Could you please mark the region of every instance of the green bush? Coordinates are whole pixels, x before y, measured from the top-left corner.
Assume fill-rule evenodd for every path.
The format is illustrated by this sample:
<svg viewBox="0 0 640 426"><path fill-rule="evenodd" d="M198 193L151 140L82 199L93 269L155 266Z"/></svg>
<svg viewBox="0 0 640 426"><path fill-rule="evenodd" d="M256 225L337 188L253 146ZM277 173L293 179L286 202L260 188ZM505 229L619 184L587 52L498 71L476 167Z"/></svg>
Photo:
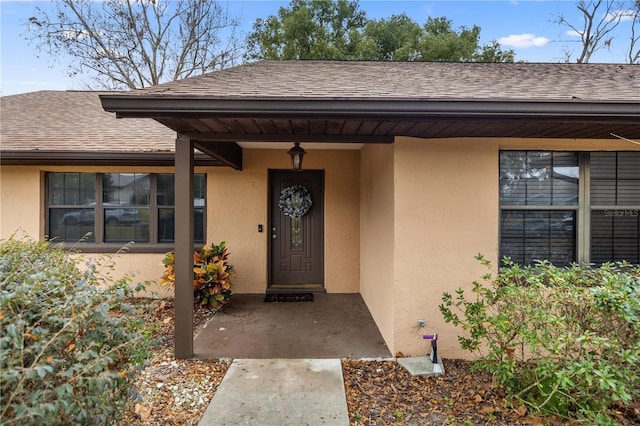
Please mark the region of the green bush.
<svg viewBox="0 0 640 426"><path fill-rule="evenodd" d="M148 340L141 333L142 321L138 319L138 312L125 302L132 292L129 288L129 277L110 285L109 270L112 263L101 261L87 264L85 270L80 270L71 256L60 247L46 242L36 242L25 239L20 240L12 238L0 242L0 353L0 410L3 424L115 424L123 417L135 370L149 355L147 348Z"/></svg>
<svg viewBox="0 0 640 426"><path fill-rule="evenodd" d="M233 266L228 263L228 258L229 254L227 250L225 240L218 245L212 244L203 246L201 250L194 252L193 257L194 266L193 269L194 275L193 279L194 301L200 305L215 308L219 308L225 304L230 300L232 293L231 288L234 275L232 271ZM175 285L175 256L174 252L168 252L162 261L166 268L161 281L160 285L169 285L173 288Z"/></svg>
<svg viewBox="0 0 640 426"><path fill-rule="evenodd" d="M580 264L560 269L545 261L526 267L519 266L505 259L505 266L498 273L492 269L489 261L478 255L478 259L490 270L481 281L474 281L469 298L460 287L454 294L444 293L440 309L446 321L462 327L466 334L458 338L461 347L475 354L477 368L490 371L511 396L535 411L572 418L578 417L600 422L607 420L606 411L616 403L626 404L640 397L640 268L623 262L595 267Z"/></svg>

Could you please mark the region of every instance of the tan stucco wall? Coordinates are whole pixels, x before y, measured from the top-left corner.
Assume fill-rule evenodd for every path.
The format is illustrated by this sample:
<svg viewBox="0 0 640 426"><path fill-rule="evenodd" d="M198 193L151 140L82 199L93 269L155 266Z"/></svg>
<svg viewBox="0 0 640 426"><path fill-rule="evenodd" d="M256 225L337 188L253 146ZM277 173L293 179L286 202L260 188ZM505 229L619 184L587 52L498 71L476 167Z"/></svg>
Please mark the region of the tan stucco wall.
<svg viewBox="0 0 640 426"><path fill-rule="evenodd" d="M40 227L42 214L41 203L41 192L40 187L41 175L37 167L19 167L1 166L0 171L0 238L5 239L14 234L19 237L24 234L34 239L39 239L41 235Z"/></svg>
<svg viewBox="0 0 640 426"><path fill-rule="evenodd" d="M394 145L367 145L361 149L361 201L360 218L361 252L360 256L361 272L360 292L368 307L388 347L393 349L395 337L394 321L396 308L403 305L397 303L394 280Z"/></svg>
<svg viewBox="0 0 640 426"><path fill-rule="evenodd" d="M233 290L238 293L263 293L267 286L268 275L267 262L267 246L269 241L267 193L268 187L268 169L290 169L290 161L284 150L244 150L244 170L240 171L219 167L197 168L196 172L207 173L207 242L217 243L225 239L231 255L229 259L237 272ZM304 165L306 169L325 169L325 291L332 293L359 292L359 151L339 150L308 150ZM0 202L0 238L7 238L17 230L22 230L35 239L44 237L44 225L43 171L125 172L173 172L173 168L91 167L50 167L2 166L0 173ZM119 277L129 271L134 272L136 281L158 281L163 272L162 253L127 253L119 255L114 277ZM169 294L166 288L152 285L148 290L163 296ZM264 224L264 232L258 233L258 224ZM83 258L96 256L88 253Z"/></svg>
<svg viewBox="0 0 640 426"><path fill-rule="evenodd" d="M267 247L269 243L267 198L269 169L290 169L290 159L279 150L245 150L243 171L239 172L228 169L218 169L209 176L208 200L226 200L216 205L210 201L211 210L208 229L209 236L216 240L226 240L233 257L232 262L236 270L235 291L242 293L263 293L267 287L268 273ZM359 181L360 158L359 151L347 150L309 150L304 159L304 169L325 170L325 288L328 293L358 293L360 276ZM257 233L258 224L265 225L265 232ZM227 194L241 194L236 200Z"/></svg>
<svg viewBox="0 0 640 426"><path fill-rule="evenodd" d="M393 339L385 339L394 353L401 352L405 355L423 355L428 353L428 342L422 339L423 334L439 333L439 352L446 358L468 358L469 354L459 348L456 337L460 330L444 322L438 308L443 291L453 292L459 286L469 290L473 280L479 279L486 270L473 257L480 252L495 265L497 261L499 221L499 153L500 149L593 150L640 150L640 145L621 140L599 140L587 141L540 139L535 140L493 139L423 140L408 138L397 138L393 151L394 171L394 240L393 244L395 300L392 322L394 326ZM372 314L389 322L388 313L372 309ZM426 319L426 328L417 327L419 318ZM363 282L360 287L366 288L367 284Z"/></svg>
<svg viewBox="0 0 640 426"><path fill-rule="evenodd" d="M423 355L428 353L429 341L421 339L423 334L439 333L439 347L444 357L461 356L457 347L457 329L444 322L438 308L443 293L470 282L481 275L482 271L473 257L479 252L491 259L497 259L498 239L498 148L494 141L462 140L415 140L404 138L395 142L395 251L394 256L396 296L397 303L394 320L395 334L395 350L407 355ZM418 326L418 319L424 319L427 324L423 329Z"/></svg>

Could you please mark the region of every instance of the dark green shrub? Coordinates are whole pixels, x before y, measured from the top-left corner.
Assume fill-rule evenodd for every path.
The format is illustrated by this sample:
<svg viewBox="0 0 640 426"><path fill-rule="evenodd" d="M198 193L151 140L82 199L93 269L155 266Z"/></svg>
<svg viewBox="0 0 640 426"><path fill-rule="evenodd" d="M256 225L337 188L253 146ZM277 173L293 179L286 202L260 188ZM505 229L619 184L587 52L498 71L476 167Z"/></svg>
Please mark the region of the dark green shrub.
<svg viewBox="0 0 640 426"><path fill-rule="evenodd" d="M218 245L212 244L203 246L201 250L194 252L193 257L194 266L193 269L194 275L193 279L194 297L195 302L203 306L218 308L225 304L230 300L232 293L231 288L234 275L232 271L233 266L228 263L228 254L225 241L223 241ZM174 252L170 252L165 255L163 262L166 269L161 281L161 285L169 285L173 288L175 285L175 256Z"/></svg>
<svg viewBox="0 0 640 426"><path fill-rule="evenodd" d="M58 246L47 243L11 238L0 242L0 352L0 410L3 424L117 424L124 412L136 367L148 357L147 340L140 332L142 325L134 308L125 302L132 295L127 278L110 285L108 274L111 263L88 263L85 270L80 271L71 255Z"/></svg>
<svg viewBox="0 0 640 426"><path fill-rule="evenodd" d="M473 283L470 298L460 287L454 295L444 293L440 309L446 321L462 327L467 333L459 338L460 346L476 355L476 367L490 371L511 396L535 411L569 417L581 417L600 422L607 417L605 413L615 402L626 404L640 397L640 267L624 263L606 264L596 268L583 264L559 269L545 261L529 267L521 267L507 260L498 273L492 271L490 263L479 255L478 259L490 269L481 281Z"/></svg>

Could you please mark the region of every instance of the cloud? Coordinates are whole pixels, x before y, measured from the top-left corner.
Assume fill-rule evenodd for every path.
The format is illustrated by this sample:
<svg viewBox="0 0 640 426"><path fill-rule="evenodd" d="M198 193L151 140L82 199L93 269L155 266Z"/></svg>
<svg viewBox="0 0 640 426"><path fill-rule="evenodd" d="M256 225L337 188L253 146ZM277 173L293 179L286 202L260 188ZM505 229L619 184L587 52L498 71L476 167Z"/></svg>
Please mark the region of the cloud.
<svg viewBox="0 0 640 426"><path fill-rule="evenodd" d="M582 35L581 33L575 30L569 30L565 32L566 35L572 37L581 37Z"/></svg>
<svg viewBox="0 0 640 426"><path fill-rule="evenodd" d="M531 47L540 47L547 44L551 41L544 37L537 37L533 34L524 33L526 34L517 34L511 35L504 37L499 38L498 41L501 45L512 47L524 48Z"/></svg>
<svg viewBox="0 0 640 426"><path fill-rule="evenodd" d="M619 10L612 13L608 13L605 17L606 20L611 21L617 21L615 20L624 21L632 21L635 17L637 12L632 9L627 9L623 10Z"/></svg>

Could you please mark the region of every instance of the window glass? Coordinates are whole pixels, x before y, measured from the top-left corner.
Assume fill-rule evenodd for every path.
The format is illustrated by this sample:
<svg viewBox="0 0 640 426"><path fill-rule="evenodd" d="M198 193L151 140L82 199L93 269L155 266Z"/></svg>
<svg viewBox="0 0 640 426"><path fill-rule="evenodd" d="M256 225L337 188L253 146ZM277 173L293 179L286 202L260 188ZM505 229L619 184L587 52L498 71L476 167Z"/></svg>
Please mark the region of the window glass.
<svg viewBox="0 0 640 426"><path fill-rule="evenodd" d="M576 211L502 210L501 215L501 226L500 257L507 256L517 263L522 264L531 264L535 261L546 259L559 266L565 266L575 261L576 253L575 229L576 221Z"/></svg>
<svg viewBox="0 0 640 426"><path fill-rule="evenodd" d="M511 151L502 151L500 155L500 194L501 212L500 257L508 256L515 262L521 264L531 264L538 260L549 260L557 265L568 265L576 260L576 221L578 204L579 176L578 154L570 152ZM574 207L570 210L550 209L554 206ZM528 206L526 210L520 207Z"/></svg>
<svg viewBox="0 0 640 426"><path fill-rule="evenodd" d="M48 201L49 205L88 205L95 202L95 193L96 183L95 174L91 173L52 173L48 175Z"/></svg>
<svg viewBox="0 0 640 426"><path fill-rule="evenodd" d="M500 154L500 200L502 205L557 205L576 206L578 197L578 180L579 174L577 153L555 152L508 151Z"/></svg>
<svg viewBox="0 0 640 426"><path fill-rule="evenodd" d="M621 206L640 205L640 152L597 152L591 154L591 205L596 206Z"/></svg>
<svg viewBox="0 0 640 426"><path fill-rule="evenodd" d="M103 202L104 238L105 242L149 242L149 205L151 197L151 175L144 173L113 173L103 175Z"/></svg>
<svg viewBox="0 0 640 426"><path fill-rule="evenodd" d="M597 152L591 154L591 186L590 190L592 207L591 216L591 262L596 263L625 260L634 263L640 263L640 152Z"/></svg>
<svg viewBox="0 0 640 426"><path fill-rule="evenodd" d="M173 174L160 174L158 177L158 192L157 196L158 212L158 238L159 242L173 242L175 237L175 199L174 195L175 191L175 182ZM206 190L206 175L202 174L194 174L193 190L194 194L194 242L199 243L204 243L204 222Z"/></svg>
<svg viewBox="0 0 640 426"><path fill-rule="evenodd" d="M598 264L613 261L620 261L625 260L632 263L640 263L640 210L594 210L591 214L591 262Z"/></svg>
<svg viewBox="0 0 640 426"><path fill-rule="evenodd" d="M94 173L51 173L47 175L48 231L49 236L61 241L95 241L94 223L95 217L95 206L96 178Z"/></svg>

